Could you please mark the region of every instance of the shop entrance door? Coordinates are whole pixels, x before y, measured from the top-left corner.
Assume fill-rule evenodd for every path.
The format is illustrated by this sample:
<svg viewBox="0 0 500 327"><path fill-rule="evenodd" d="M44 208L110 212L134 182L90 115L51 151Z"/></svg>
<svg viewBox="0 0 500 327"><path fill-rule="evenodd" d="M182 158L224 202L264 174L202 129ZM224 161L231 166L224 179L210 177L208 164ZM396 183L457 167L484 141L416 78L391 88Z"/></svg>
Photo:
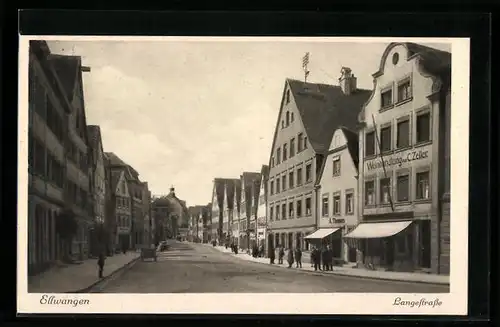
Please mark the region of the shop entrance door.
<svg viewBox="0 0 500 327"><path fill-rule="evenodd" d="M421 220L420 223L420 260L420 264L422 268L431 268L431 254L430 247L431 231L430 220Z"/></svg>

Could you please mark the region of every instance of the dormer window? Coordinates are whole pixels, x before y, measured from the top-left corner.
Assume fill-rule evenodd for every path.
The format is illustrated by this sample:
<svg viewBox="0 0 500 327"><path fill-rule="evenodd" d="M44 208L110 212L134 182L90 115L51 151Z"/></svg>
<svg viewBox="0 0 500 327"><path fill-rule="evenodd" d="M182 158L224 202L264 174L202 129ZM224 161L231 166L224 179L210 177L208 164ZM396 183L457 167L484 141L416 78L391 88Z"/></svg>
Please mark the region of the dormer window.
<svg viewBox="0 0 500 327"><path fill-rule="evenodd" d="M286 126L288 127L290 123L290 112L287 111L286 114Z"/></svg>
<svg viewBox="0 0 500 327"><path fill-rule="evenodd" d="M290 90L287 90L286 93L286 103L287 105L290 101Z"/></svg>

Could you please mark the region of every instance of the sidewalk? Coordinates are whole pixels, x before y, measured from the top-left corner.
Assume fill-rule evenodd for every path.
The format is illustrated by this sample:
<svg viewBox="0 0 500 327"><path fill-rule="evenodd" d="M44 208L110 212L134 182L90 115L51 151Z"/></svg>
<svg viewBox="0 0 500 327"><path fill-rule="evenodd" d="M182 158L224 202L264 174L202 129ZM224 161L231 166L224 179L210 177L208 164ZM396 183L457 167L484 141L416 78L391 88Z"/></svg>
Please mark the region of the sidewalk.
<svg viewBox="0 0 500 327"><path fill-rule="evenodd" d="M295 270L305 271L317 274L326 275L337 275L384 280L434 284L449 285L449 276L420 273L400 272L376 271L351 267L342 267L334 266L332 271L315 271L311 264L303 261L302 264L302 268L290 268L288 269ZM214 247L209 244L203 244L224 253L230 254L241 259L262 264L269 264L269 258L255 258L245 252L239 252L236 256L231 250L221 246ZM275 264L274 266L278 267L287 268L288 266L285 258L285 263L282 265Z"/></svg>
<svg viewBox="0 0 500 327"><path fill-rule="evenodd" d="M97 259L89 259L77 264L60 264L38 275L34 276L28 278L28 293L60 293L75 292L91 286L99 281L98 272ZM126 254L117 254L106 258L104 269L104 278L119 270L141 256L139 252L129 252Z"/></svg>

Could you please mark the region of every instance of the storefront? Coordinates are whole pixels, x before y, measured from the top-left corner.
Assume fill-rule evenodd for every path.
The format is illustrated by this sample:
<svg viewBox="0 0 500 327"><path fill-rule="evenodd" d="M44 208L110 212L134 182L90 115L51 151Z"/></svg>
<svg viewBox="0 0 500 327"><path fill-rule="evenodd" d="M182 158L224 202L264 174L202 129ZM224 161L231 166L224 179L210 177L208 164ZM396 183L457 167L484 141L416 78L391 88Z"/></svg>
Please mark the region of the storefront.
<svg viewBox="0 0 500 327"><path fill-rule="evenodd" d="M318 248L323 249L329 246L333 252L333 258L339 261L343 261L342 240L342 228L336 227L338 228L322 228L317 230L311 234L306 236L305 239L310 245Z"/></svg>

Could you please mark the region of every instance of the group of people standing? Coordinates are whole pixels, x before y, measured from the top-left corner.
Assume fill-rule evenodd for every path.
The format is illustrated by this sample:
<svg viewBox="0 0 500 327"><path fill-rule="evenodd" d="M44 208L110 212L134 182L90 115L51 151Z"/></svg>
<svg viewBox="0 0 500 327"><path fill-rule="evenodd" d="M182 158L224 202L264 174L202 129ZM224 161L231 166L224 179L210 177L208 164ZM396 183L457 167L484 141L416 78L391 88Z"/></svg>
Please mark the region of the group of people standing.
<svg viewBox="0 0 500 327"><path fill-rule="evenodd" d="M311 263L315 270L315 271L320 270L329 271L333 270L333 266L334 256L333 251L330 245L321 248L314 246L311 251Z"/></svg>
<svg viewBox="0 0 500 327"><path fill-rule="evenodd" d="M288 265L288 269L292 267L295 262L297 268L302 268L302 251L298 246L295 250L292 248L286 248L282 246L277 246L278 260L278 264L282 264L286 253ZM269 255L270 260L270 264L274 264L276 256L276 249L272 248L271 247Z"/></svg>

